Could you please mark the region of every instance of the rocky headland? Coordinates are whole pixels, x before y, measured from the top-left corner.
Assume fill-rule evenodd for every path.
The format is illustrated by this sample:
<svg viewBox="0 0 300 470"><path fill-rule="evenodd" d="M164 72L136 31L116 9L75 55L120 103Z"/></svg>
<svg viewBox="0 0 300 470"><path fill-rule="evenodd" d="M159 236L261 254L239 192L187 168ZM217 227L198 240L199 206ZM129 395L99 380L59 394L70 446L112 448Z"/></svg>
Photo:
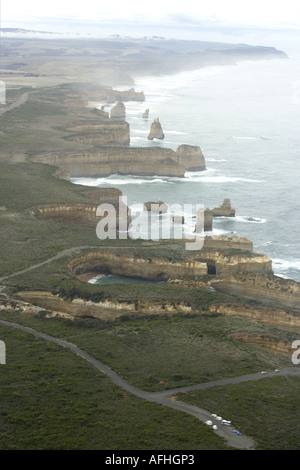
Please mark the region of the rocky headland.
<svg viewBox="0 0 300 470"><path fill-rule="evenodd" d="M196 167L205 171L205 163L201 157L199 151L194 153L192 159L190 153L185 154L182 150L180 152L165 148L153 147L129 147L119 148L111 147L107 148L103 147L93 151L86 151L54 152L34 156L31 161L53 165L70 173L70 177L95 177L108 176L114 174L149 176L159 175L160 176L169 176L184 177L185 172L190 169ZM184 147L188 149L189 145ZM96 135L95 139L99 139Z"/></svg>

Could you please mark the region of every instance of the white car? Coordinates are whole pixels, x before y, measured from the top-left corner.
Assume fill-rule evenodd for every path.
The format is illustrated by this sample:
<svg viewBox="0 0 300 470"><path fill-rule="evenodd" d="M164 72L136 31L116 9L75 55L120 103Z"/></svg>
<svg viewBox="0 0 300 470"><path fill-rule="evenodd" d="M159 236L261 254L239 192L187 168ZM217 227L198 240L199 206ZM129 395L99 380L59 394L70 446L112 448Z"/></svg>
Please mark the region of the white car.
<svg viewBox="0 0 300 470"><path fill-rule="evenodd" d="M218 429L217 425L213 425L213 429L216 430Z"/></svg>
<svg viewBox="0 0 300 470"><path fill-rule="evenodd" d="M208 419L205 423L210 426L213 424L212 421L209 420Z"/></svg>

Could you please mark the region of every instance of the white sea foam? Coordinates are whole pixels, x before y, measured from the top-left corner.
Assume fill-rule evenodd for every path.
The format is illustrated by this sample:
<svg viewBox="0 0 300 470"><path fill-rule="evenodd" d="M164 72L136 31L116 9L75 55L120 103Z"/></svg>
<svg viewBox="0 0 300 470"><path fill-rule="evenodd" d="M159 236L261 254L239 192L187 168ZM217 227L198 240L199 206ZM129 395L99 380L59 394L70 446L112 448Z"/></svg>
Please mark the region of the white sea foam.
<svg viewBox="0 0 300 470"><path fill-rule="evenodd" d="M273 267L279 270L295 269L300 270L300 261L299 259L289 260L277 258L273 258L272 261Z"/></svg>
<svg viewBox="0 0 300 470"><path fill-rule="evenodd" d="M245 136L232 136L233 139L242 140L257 140L257 137Z"/></svg>
<svg viewBox="0 0 300 470"><path fill-rule="evenodd" d="M248 216L236 216L235 219L236 221L246 223L257 223L262 224L267 222L267 219L260 218L256 217Z"/></svg>
<svg viewBox="0 0 300 470"><path fill-rule="evenodd" d="M89 280L88 279L88 283L93 284L97 283L98 280L106 277L106 275L102 274L100 274L94 277Z"/></svg>
<svg viewBox="0 0 300 470"><path fill-rule="evenodd" d="M224 162L228 161L226 159L222 159L212 158L205 157L205 160L208 162Z"/></svg>
<svg viewBox="0 0 300 470"><path fill-rule="evenodd" d="M83 185L88 186L96 186L94 187L112 185L112 186L129 185L156 184L159 183L170 184L174 183L179 178L163 177L156 176L152 177L139 177L130 175L126 176L116 175L112 175L112 176L100 178L72 178L71 181L75 184Z"/></svg>
<svg viewBox="0 0 300 470"><path fill-rule="evenodd" d="M289 260L277 258L272 258L272 265L274 273L279 276L285 278L290 278L289 273L290 270L296 271L300 271L300 261L299 259Z"/></svg>
<svg viewBox="0 0 300 470"><path fill-rule="evenodd" d="M177 135L187 135L187 133L186 132L182 132L174 130L164 130L165 133Z"/></svg>
<svg viewBox="0 0 300 470"><path fill-rule="evenodd" d="M205 171L203 172L186 172L185 175L186 180L190 182L216 183L234 183L238 182L255 183L259 183L262 181L260 180L252 179L233 176L218 175L218 174L211 176Z"/></svg>

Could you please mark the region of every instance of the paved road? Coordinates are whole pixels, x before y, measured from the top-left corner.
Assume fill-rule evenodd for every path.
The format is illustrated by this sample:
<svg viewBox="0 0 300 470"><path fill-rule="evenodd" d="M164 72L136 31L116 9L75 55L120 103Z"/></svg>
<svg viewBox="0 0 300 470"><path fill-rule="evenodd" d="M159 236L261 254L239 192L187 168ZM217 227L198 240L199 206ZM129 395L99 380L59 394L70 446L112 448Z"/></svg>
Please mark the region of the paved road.
<svg viewBox="0 0 300 470"><path fill-rule="evenodd" d="M210 420L219 427L215 432L226 440L229 445L238 449L252 449L255 443L248 437L235 434L232 427L220 425L221 422L212 417L210 412L200 408L180 402L167 399L171 396L179 392L205 389L216 386L239 383L252 380L256 380L279 375L300 375L300 368L294 367L283 369L277 372L272 371L265 374L257 373L245 375L237 377L221 379L192 386L182 387L175 389L157 392L145 392L131 385L106 365L79 348L73 344L58 338L53 337L33 329L14 323L3 320L0 320L0 324L10 327L16 328L44 339L55 343L61 346L69 349L86 360L106 375L117 385L128 392L142 399L175 409L190 414L204 422Z"/></svg>
<svg viewBox="0 0 300 470"><path fill-rule="evenodd" d="M98 246L76 246L78 247L74 247L67 249L66 249L60 252L54 256L44 261L31 266L22 270L0 277L0 282L15 276L20 275L25 273L43 266L63 257L81 250L85 249L89 249L102 248Z"/></svg>

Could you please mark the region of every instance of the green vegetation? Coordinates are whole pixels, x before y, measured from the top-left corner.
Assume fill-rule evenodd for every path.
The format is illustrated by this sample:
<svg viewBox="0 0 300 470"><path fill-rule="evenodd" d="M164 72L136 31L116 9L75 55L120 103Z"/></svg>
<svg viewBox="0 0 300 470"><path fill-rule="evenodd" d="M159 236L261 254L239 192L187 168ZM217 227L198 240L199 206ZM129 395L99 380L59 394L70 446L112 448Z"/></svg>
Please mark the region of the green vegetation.
<svg viewBox="0 0 300 470"><path fill-rule="evenodd" d="M64 319L44 319L41 314L37 318L1 313L1 318L28 326L60 338L66 339L105 363L127 380L143 390L155 391L200 383L224 377L228 377L291 365L291 360L256 346L239 343L232 338L231 333L243 331L248 332L273 333L276 338L292 342L294 335L265 327L237 317L200 315L196 316L138 316L134 318L122 318L113 322L107 322L92 318L79 318L72 321Z"/></svg>
<svg viewBox="0 0 300 470"><path fill-rule="evenodd" d="M124 392L116 386L99 371L81 358L59 346L36 338L32 335L0 326L0 337L5 339L7 347L7 364L0 366L1 387L0 392L0 450L112 450L167 449L227 449L226 444L201 422L184 413L179 414L168 408L144 401Z"/></svg>
<svg viewBox="0 0 300 470"><path fill-rule="evenodd" d="M2 281L8 294L27 289L42 289L51 291L69 299L77 297L95 301L117 298L121 301L151 300L174 304L178 302L197 305L200 315L154 316L147 315L120 319L112 323L90 318L78 318L73 321L60 318L45 319L42 313L35 317L1 311L0 318L28 326L73 343L108 365L131 383L144 390L155 391L195 384L206 381L290 365L290 359L252 345L239 343L231 337L233 332L256 332L274 335L278 340L293 341L294 334L260 325L241 318L207 314L208 307L215 303L228 302L257 306L256 302L231 297L204 289L171 285L119 285L116 293L115 286L96 286L82 282L69 272L67 262L74 255L70 253L38 268ZM0 367L0 449L226 449L224 442L207 427L189 416L136 398L125 393L89 364L66 349L0 325L0 337L7 344L7 364ZM131 240L99 241L94 228L60 223L51 220L38 220L29 214L30 209L40 204L89 203L90 199L83 193L88 189L54 177L55 167L30 162L30 157L43 152L85 148L69 140L65 128L77 119L94 122L100 118L90 109L71 110L62 105L66 89L62 86L54 89L41 89L31 93L26 103L1 116L0 199L1 255L0 276L8 275L44 261L67 249L80 246L107 247L119 254L125 250L135 258L163 257L173 262L183 260L184 250L180 245L166 242L154 244ZM199 405L223 414L233 420L242 431L255 438L259 448L299 448L296 433L299 429L293 420L297 405L296 388L299 379L278 379L267 382L225 387L221 395L218 388L199 395ZM10 101L20 98L29 89L20 89L9 94ZM183 398L198 400L196 393ZM292 423L294 430L289 435L288 423Z"/></svg>
<svg viewBox="0 0 300 470"><path fill-rule="evenodd" d="M257 450L300 450L299 436L300 432L299 413L300 399L299 394L300 378L288 376L249 382L241 384L229 385L225 387L215 387L205 391L197 391L177 394L177 399L203 408L219 415L232 422L235 427L244 434L252 437L255 441Z"/></svg>

